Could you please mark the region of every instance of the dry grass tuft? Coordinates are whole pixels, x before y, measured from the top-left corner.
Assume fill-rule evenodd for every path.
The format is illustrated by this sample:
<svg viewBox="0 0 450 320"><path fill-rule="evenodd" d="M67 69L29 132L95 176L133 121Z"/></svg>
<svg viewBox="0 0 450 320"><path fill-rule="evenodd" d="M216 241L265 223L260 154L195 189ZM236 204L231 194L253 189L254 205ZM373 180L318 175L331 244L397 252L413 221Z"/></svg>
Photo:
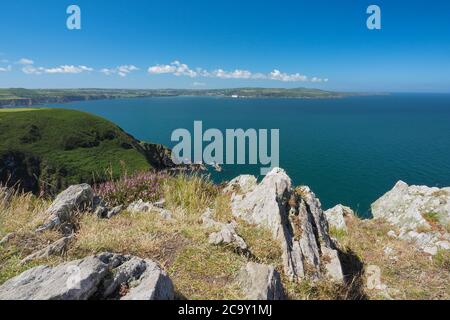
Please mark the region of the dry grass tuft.
<svg viewBox="0 0 450 320"><path fill-rule="evenodd" d="M211 207L214 203L219 191L218 187L211 182L208 178L198 175L183 175L181 174L166 180L163 186L164 193L164 197L169 208L173 210L180 208L182 208L185 213L195 219L200 217L207 207Z"/></svg>
<svg viewBox="0 0 450 320"><path fill-rule="evenodd" d="M243 299L241 293L235 282L235 280L240 269L245 263L245 258L235 254L231 251L223 247L214 247L207 244L207 243L193 245L183 248L178 256L173 266L169 269L169 273L174 282L175 287L181 298L214 300L221 299Z"/></svg>

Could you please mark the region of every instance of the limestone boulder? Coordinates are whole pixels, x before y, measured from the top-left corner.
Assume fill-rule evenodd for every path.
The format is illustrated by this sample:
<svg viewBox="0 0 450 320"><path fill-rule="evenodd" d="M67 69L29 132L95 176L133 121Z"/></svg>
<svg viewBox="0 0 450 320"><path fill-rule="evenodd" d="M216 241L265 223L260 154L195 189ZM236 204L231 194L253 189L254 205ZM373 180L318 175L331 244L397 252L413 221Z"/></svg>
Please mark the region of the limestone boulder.
<svg viewBox="0 0 450 320"><path fill-rule="evenodd" d="M238 277L238 282L248 300L281 300L285 299L285 295L281 280L280 275L273 267L268 265L250 262L244 267L243 267Z"/></svg>

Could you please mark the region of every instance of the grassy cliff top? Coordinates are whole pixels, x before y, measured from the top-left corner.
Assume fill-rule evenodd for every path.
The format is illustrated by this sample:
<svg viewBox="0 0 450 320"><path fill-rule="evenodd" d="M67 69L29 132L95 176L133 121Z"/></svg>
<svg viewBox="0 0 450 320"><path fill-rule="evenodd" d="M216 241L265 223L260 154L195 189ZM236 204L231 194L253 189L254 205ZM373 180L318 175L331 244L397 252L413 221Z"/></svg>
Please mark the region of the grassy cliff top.
<svg viewBox="0 0 450 320"><path fill-rule="evenodd" d="M26 190L38 191L38 183L48 184L47 188L57 190L67 185L84 181L104 180L108 175L120 175L125 168L131 172L139 170L144 170L151 167L138 141L114 124L97 116L78 111L59 109L8 109L0 111L0 181L22 181Z"/></svg>

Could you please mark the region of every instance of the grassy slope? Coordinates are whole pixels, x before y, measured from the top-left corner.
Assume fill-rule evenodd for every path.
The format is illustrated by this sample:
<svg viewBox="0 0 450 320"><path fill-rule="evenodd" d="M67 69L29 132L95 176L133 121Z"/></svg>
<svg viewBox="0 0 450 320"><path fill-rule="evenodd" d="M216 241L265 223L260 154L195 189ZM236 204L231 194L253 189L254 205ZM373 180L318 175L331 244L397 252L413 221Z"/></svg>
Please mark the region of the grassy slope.
<svg viewBox="0 0 450 320"><path fill-rule="evenodd" d="M109 169L115 174L120 174L124 165L130 171L149 169L149 165L144 155L133 147L137 142L118 127L102 118L78 111L55 109L14 109L0 112L0 164L3 157L12 152L17 152L24 155L28 159L36 156L40 161L40 171L45 174L46 183L64 185L82 182L90 182L95 178L104 179ZM61 181L57 181L61 175L66 177Z"/></svg>
<svg viewBox="0 0 450 320"><path fill-rule="evenodd" d="M202 227L201 216L207 207L214 209L214 219L223 222L231 221L230 195L224 194L221 188L204 179L197 177L176 176L167 178L160 186L168 208L173 212L173 220L164 220L156 213L123 213L108 220L98 218L90 214L81 215L75 239L64 256L55 256L21 265L20 260L60 237L55 230L38 235L33 231L47 218L44 213L50 202L28 194L15 196L8 207L0 202L0 238L13 231L17 235L5 245L0 245L0 283L34 266L42 264L52 265L106 251L130 254L152 259L160 263L169 274L180 298L195 299L241 299L242 295L235 281L240 269L249 259L274 265L281 272L281 254L278 243L271 238L270 231L238 221L238 232L245 240L253 255L252 259L239 254L230 246L213 246L208 244L208 236L215 229ZM448 299L450 295L449 256L430 257L417 251L408 243L387 237L385 232L393 228L382 221L364 221L354 217L348 223L349 233L334 232L343 250L355 253L364 264L364 269L371 265L377 265L381 270L381 281L389 287L388 294L394 299ZM345 299L354 298L349 289L327 281L293 283L282 277L290 299ZM368 299L387 299L378 291L360 288ZM397 257L394 261L384 253L385 246L393 248ZM366 275L362 274L361 284L367 283Z"/></svg>

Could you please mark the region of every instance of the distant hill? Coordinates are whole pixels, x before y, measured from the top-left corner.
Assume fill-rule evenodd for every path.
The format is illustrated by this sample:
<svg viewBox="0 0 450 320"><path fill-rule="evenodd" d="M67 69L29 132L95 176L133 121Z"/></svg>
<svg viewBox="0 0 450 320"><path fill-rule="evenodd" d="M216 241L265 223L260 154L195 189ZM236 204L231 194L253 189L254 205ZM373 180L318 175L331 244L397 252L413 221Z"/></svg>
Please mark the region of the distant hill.
<svg viewBox="0 0 450 320"><path fill-rule="evenodd" d="M224 89L203 89L199 90L191 89L157 89L143 90L121 89L30 89L12 88L10 89L0 89L0 107L31 106L39 104L58 103L77 101L126 98L149 97L197 96L206 96L248 98L336 98L359 94L354 94L321 90L317 89L301 88L284 89L282 88L246 88Z"/></svg>
<svg viewBox="0 0 450 320"><path fill-rule="evenodd" d="M153 168L164 168L173 166L170 157L170 151L162 146L138 141L133 137L114 124L100 117L78 111L59 109L0 109L0 183L11 185L19 183L23 190L35 192L43 191L52 194L72 184L83 182L91 183L95 181L100 181L123 174L125 170L130 173L135 171Z"/></svg>

